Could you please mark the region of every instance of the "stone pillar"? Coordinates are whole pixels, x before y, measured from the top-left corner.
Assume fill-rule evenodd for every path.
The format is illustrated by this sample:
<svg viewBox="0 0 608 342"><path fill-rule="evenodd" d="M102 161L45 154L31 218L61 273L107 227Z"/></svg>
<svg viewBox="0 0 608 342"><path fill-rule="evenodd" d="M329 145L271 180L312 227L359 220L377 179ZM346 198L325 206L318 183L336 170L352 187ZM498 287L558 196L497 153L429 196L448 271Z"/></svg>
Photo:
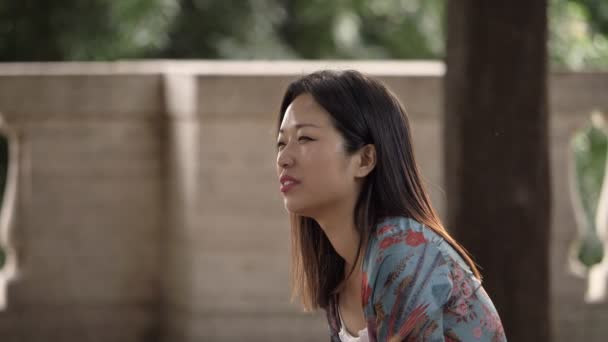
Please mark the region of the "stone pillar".
<svg viewBox="0 0 608 342"><path fill-rule="evenodd" d="M5 150L7 157L1 162L6 162L6 166L4 183L0 190L2 193L0 195L0 246L2 262L0 265L0 311L4 310L7 305L7 284L17 276L17 264L15 248L12 243L12 235L11 230L14 224L17 202L17 191L19 168L19 148L17 136L15 132L5 121L0 112L0 137L2 145L1 148Z"/></svg>
<svg viewBox="0 0 608 342"><path fill-rule="evenodd" d="M162 128L164 171L164 188L166 219L161 236L161 261L160 270L163 274L161 315L163 324L162 341L182 341L185 335L180 328L180 318L192 310L191 299L195 297L196 283L193 278L196 272L188 245L184 243L194 230L199 192L198 179L199 155L199 121L197 115L197 89L196 76L189 74L165 74L164 79L164 88L166 112L166 119L161 126Z"/></svg>

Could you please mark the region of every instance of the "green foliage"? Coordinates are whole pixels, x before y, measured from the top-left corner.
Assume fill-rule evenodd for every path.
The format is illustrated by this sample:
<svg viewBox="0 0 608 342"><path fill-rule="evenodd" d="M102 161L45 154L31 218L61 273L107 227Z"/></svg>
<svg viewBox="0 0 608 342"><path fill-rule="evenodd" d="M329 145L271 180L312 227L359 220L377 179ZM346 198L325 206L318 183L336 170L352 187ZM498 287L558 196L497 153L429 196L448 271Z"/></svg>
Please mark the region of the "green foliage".
<svg viewBox="0 0 608 342"><path fill-rule="evenodd" d="M444 16L446 0L151 0L29 0L29 1L0 1L0 60L8 61L47 60L111 60L121 58L193 58L284 59L288 58L363 59L385 58L404 59L440 59L444 54L445 39ZM596 68L608 68L608 0L549 0L549 48L551 65L567 69Z"/></svg>
<svg viewBox="0 0 608 342"><path fill-rule="evenodd" d="M173 23L169 28L169 40L166 46L152 54L154 57L175 58L236 58L240 59L255 58L284 58L295 57L286 45L281 42L277 34L277 28L284 15L284 11L277 0L227 0L223 1L213 0L179 0L180 10Z"/></svg>
<svg viewBox="0 0 608 342"><path fill-rule="evenodd" d="M182 10L178 17L167 49L159 52L158 56L176 58L255 58L275 59L284 58L366 59L383 58L406 59L441 58L444 53L445 30L444 23L445 0L256 0L231 1L205 0L180 0ZM550 0L549 52L552 65L561 68L572 69L608 67L608 32L599 30L608 19L603 0Z"/></svg>
<svg viewBox="0 0 608 342"><path fill-rule="evenodd" d="M4 19L0 20L0 60L7 61L89 60L110 60L120 58L140 57L148 51L160 48L166 44L166 31L178 8L174 0L65 0L59 1L32 0L28 1L0 1L0 16Z"/></svg>
<svg viewBox="0 0 608 342"><path fill-rule="evenodd" d="M575 247L578 260L584 265L589 267L602 261L604 253L602 243L599 239L595 220L597 213L600 194L603 185L608 152L608 138L604 130L596 120L575 134L571 142L571 147L574 158L574 182L576 191L574 200L579 202L582 213L583 234L580 238L579 245Z"/></svg>
<svg viewBox="0 0 608 342"><path fill-rule="evenodd" d="M384 57L389 58L420 59L433 59L440 58L444 52L444 0L408 1L390 0L384 1L367 1L359 0L357 8L357 12L363 25L361 25L361 34L365 45L374 46L384 51Z"/></svg>
<svg viewBox="0 0 608 342"><path fill-rule="evenodd" d="M587 9L587 14L589 18L588 22L591 30L596 33L600 33L604 35L608 35L608 2L605 0L572 0L572 2L577 3L581 6Z"/></svg>
<svg viewBox="0 0 608 342"><path fill-rule="evenodd" d="M300 0L288 0L283 2L282 16L277 24L277 33L281 40L297 57L310 59L317 58L336 58L347 57L346 49L337 38L336 28L340 22L344 22L346 26L344 26L346 35L355 34L354 39L358 39L357 24L346 1ZM344 39L351 39L350 35Z"/></svg>
<svg viewBox="0 0 608 342"><path fill-rule="evenodd" d="M551 63L555 66L568 69L591 69L608 68L608 31L603 32L594 30L593 27L600 28L604 26L604 21L608 21L608 12L604 14L604 17L598 16L597 12L591 12L596 6L608 9L608 5L593 6L594 1L579 1L551 0L549 10L550 23L549 28L550 37L549 46L549 52ZM584 3L591 3L587 7ZM594 22L594 18L599 22Z"/></svg>

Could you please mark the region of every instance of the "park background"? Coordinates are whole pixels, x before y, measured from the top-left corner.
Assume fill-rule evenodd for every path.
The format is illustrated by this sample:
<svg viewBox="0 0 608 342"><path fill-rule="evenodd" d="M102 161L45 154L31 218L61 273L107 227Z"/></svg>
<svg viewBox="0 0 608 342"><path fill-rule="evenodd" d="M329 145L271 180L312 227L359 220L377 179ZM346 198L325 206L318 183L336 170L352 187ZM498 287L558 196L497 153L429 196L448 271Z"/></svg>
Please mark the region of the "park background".
<svg viewBox="0 0 608 342"><path fill-rule="evenodd" d="M400 0L230 0L78 0L48 1L25 0L0 2L0 111L4 119L0 132L9 138L16 167L15 188L5 186L0 232L3 265L0 271L0 341L311 341L328 340L324 313L304 313L289 297L289 229L274 170L276 121L280 98L287 84L302 74L323 68L359 70L383 80L404 103L412 123L416 154L435 207L451 232L473 253L505 325L507 336L514 341L604 341L608 335L606 288L590 282L590 269L606 278L608 263L583 264L577 256L578 241L587 238L577 213L572 181L572 137L587 126L608 111L608 2L599 0L512 1L501 4L480 1Z"/></svg>

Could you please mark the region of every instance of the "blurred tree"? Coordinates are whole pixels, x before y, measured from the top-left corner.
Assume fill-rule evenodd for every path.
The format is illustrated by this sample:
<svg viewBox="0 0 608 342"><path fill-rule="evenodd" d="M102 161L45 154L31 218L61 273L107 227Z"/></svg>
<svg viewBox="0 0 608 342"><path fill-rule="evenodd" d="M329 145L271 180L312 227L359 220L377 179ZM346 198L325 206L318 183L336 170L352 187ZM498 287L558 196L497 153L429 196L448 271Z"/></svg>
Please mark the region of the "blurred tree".
<svg viewBox="0 0 608 342"><path fill-rule="evenodd" d="M457 239L468 249L479 263L485 279L485 287L491 295L502 319L507 337L513 341L550 341L549 286L549 257L551 196L548 152L547 47L547 0L512 0L508 2L491 2L480 0L448 1L447 73L445 80L445 97L443 126L447 197L447 226L453 230Z"/></svg>
<svg viewBox="0 0 608 342"><path fill-rule="evenodd" d="M383 57L392 58L419 59L436 59L443 55L444 47L443 18L444 0L424 0L404 1L396 0L372 1L356 0L355 5L361 26L362 41L367 46L373 46L384 51Z"/></svg>
<svg viewBox="0 0 608 342"><path fill-rule="evenodd" d="M180 10L170 29L169 42L166 47L152 54L153 57L176 58L237 58L241 59L254 58L287 58L295 56L279 39L276 33L279 22L285 16L283 8L274 0L179 0Z"/></svg>
<svg viewBox="0 0 608 342"><path fill-rule="evenodd" d="M443 51L442 15L443 7L443 0L411 0L407 1L393 0L372 1L366 0L344 0L331 2L316 0L282 0L286 15L280 26L279 34L283 42L302 58L357 58L361 59L378 58L402 58L407 59L438 58Z"/></svg>
<svg viewBox="0 0 608 342"><path fill-rule="evenodd" d="M347 57L336 38L335 27L341 15L349 11L348 3L344 1L302 0L282 0L281 4L284 10L284 15L278 27L278 34L283 43L288 46L296 53L298 57L311 59L316 58L334 58ZM358 39L358 29L355 22L351 22L350 32L345 33L357 36L353 39Z"/></svg>
<svg viewBox="0 0 608 342"><path fill-rule="evenodd" d="M603 34L604 35L608 35L608 2L605 0L570 0L573 2L577 3L586 8L589 19L589 23L590 27L594 32Z"/></svg>
<svg viewBox="0 0 608 342"><path fill-rule="evenodd" d="M446 0L130 0L70 0L58 1L36 0L0 1L0 61L70 60L110 60L122 58L287 59L295 58L318 59L378 59L441 59L444 54L444 9ZM549 0L550 23L549 48L551 65L571 69L608 67L608 0Z"/></svg>
<svg viewBox="0 0 608 342"><path fill-rule="evenodd" d="M602 33L601 29L608 20L608 2L604 1L598 2L591 0L551 0L549 8L550 23L549 28L549 53L551 65L555 67L575 70L584 68L589 69L608 68L608 32ZM599 13L604 10L604 17L600 14L591 14L595 11Z"/></svg>
<svg viewBox="0 0 608 342"><path fill-rule="evenodd" d="M136 58L165 44L167 39L166 29L178 8L174 0L68 0L56 1L36 0L0 1L0 60L5 61L89 60L109 60L121 58Z"/></svg>

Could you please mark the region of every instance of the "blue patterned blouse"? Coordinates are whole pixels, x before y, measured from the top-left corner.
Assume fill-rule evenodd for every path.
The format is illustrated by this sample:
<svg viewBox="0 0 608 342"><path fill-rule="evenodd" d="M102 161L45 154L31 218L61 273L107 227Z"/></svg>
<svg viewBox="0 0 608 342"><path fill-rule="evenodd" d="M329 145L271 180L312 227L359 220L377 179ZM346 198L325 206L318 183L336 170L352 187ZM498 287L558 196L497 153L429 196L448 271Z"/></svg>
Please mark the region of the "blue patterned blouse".
<svg viewBox="0 0 608 342"><path fill-rule="evenodd" d="M376 227L370 239L363 263L362 284L362 299L370 342L401 341L506 341L501 321L491 300L479 281L455 249L438 234L413 219L404 217L384 218ZM335 296L327 309L327 314L332 342L339 342L340 320Z"/></svg>

